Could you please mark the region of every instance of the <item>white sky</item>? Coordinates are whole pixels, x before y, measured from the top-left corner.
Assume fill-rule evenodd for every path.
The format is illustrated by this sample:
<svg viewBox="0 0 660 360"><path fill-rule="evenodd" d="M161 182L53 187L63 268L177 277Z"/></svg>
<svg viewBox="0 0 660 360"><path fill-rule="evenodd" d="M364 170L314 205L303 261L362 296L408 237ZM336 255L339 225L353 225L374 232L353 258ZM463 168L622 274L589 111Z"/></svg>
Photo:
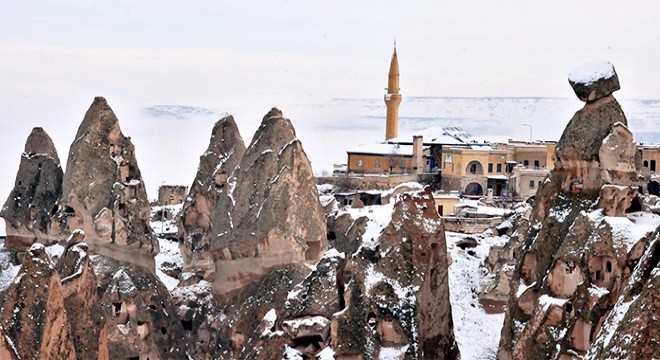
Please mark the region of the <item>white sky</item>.
<svg viewBox="0 0 660 360"><path fill-rule="evenodd" d="M43 126L54 139L63 162L78 125L94 96L104 95L118 115L125 134L133 137L140 165L151 190L162 180L189 183L193 178L199 155L207 145L212 122L172 124L155 129L147 127L138 114L142 107L157 104L182 104L230 111L237 108L237 121L247 143L261 118L272 105L308 104L335 98L381 98L394 37L398 42L404 96L531 96L574 97L565 77L574 66L597 59L612 60L620 76L623 90L616 94L620 98L660 98L660 4L654 1L489 1L272 1L9 1L1 0L0 15L0 142L4 148L0 163L0 203L11 189L26 136L34 126ZM289 113L305 144L305 118L295 118ZM177 126L186 127L187 142L177 143ZM157 159L159 148L170 158ZM168 173L186 172L170 178Z"/></svg>

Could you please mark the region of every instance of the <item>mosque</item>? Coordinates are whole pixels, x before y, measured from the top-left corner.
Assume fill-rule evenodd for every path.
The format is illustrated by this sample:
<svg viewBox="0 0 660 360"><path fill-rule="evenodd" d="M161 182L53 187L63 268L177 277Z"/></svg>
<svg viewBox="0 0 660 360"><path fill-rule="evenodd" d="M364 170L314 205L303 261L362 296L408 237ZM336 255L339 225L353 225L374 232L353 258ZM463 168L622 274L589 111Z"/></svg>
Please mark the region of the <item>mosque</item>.
<svg viewBox="0 0 660 360"><path fill-rule="evenodd" d="M439 189L447 193L458 193L471 196L480 196L488 194L495 196L512 196L524 198L534 195L538 187L553 166L552 156L556 142L529 142L509 140L507 144L491 144L476 141L471 135L458 126L429 128L410 135L398 136L399 108L402 100L398 54L395 45L389 67L387 93L383 96L386 105L385 134L384 141L357 146L347 151L347 175L358 175L376 174L393 177L415 174L420 175L435 175L438 179Z"/></svg>

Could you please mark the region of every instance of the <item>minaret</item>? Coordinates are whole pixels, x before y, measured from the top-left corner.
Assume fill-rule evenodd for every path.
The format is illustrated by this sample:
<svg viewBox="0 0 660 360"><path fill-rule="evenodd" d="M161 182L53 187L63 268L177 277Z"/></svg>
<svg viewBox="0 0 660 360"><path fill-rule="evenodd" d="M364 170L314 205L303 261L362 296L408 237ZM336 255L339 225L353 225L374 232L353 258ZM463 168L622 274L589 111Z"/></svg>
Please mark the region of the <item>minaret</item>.
<svg viewBox="0 0 660 360"><path fill-rule="evenodd" d="M398 59L396 49L396 41L394 47L394 51L392 57L390 66L387 92L384 97L387 109L386 122L386 131L385 140L389 140L398 136L398 108L402 98L399 92L399 72Z"/></svg>

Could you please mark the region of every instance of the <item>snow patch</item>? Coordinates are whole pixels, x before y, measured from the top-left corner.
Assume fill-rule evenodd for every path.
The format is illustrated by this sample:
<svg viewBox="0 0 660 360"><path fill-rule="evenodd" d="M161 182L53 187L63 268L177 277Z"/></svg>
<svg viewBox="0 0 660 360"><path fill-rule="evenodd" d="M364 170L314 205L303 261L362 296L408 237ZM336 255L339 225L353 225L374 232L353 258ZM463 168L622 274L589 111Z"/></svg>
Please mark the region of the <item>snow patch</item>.
<svg viewBox="0 0 660 360"><path fill-rule="evenodd" d="M577 83L586 85L590 85L601 79L608 79L615 75L615 70L613 64L607 61L598 61L589 63L580 66L571 71L569 75L569 80L573 83Z"/></svg>
<svg viewBox="0 0 660 360"><path fill-rule="evenodd" d="M379 355L379 360L401 360L405 359L405 355L408 349L409 345L406 345L401 347L381 347Z"/></svg>

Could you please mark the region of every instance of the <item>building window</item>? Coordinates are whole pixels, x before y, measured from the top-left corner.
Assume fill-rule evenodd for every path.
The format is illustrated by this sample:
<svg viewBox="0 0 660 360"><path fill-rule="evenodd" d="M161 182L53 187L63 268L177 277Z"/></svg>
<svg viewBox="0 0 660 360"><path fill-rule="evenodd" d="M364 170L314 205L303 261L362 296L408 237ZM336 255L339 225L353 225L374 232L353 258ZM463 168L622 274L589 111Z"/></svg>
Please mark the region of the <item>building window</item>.
<svg viewBox="0 0 660 360"><path fill-rule="evenodd" d="M381 166L381 160L375 160L375 168L380 168Z"/></svg>
<svg viewBox="0 0 660 360"><path fill-rule="evenodd" d="M541 183L543 182L539 181L538 180L537 184L539 188L541 187Z"/></svg>
<svg viewBox="0 0 660 360"><path fill-rule="evenodd" d="M530 180L529 183L529 187L530 189L534 189L535 188L535 184L534 180Z"/></svg>
<svg viewBox="0 0 660 360"><path fill-rule="evenodd" d="M529 162L528 160L524 160L523 163L524 166L527 167L529 166Z"/></svg>
<svg viewBox="0 0 660 360"><path fill-rule="evenodd" d="M358 159L357 162L357 167L362 167L363 165L363 161L362 159Z"/></svg>
<svg viewBox="0 0 660 360"><path fill-rule="evenodd" d="M539 160L535 160L534 163L534 167L536 168L540 168L540 162Z"/></svg>
<svg viewBox="0 0 660 360"><path fill-rule="evenodd" d="M493 163L488 163L488 173L492 173L493 171Z"/></svg>
<svg viewBox="0 0 660 360"><path fill-rule="evenodd" d="M452 157L452 155L450 154L446 154L445 157L445 163L451 163L453 162Z"/></svg>
<svg viewBox="0 0 660 360"><path fill-rule="evenodd" d="M651 160L650 163L650 169L651 171L655 171L656 169L656 160Z"/></svg>
<svg viewBox="0 0 660 360"><path fill-rule="evenodd" d="M649 167L649 163L648 160L644 160L643 164L643 168L644 167L648 168Z"/></svg>
<svg viewBox="0 0 660 360"><path fill-rule="evenodd" d="M501 173L502 171L502 164L497 164L497 173Z"/></svg>
<svg viewBox="0 0 660 360"><path fill-rule="evenodd" d="M476 174L477 170L477 165L473 163L473 164L470 165L469 172L472 174Z"/></svg>

